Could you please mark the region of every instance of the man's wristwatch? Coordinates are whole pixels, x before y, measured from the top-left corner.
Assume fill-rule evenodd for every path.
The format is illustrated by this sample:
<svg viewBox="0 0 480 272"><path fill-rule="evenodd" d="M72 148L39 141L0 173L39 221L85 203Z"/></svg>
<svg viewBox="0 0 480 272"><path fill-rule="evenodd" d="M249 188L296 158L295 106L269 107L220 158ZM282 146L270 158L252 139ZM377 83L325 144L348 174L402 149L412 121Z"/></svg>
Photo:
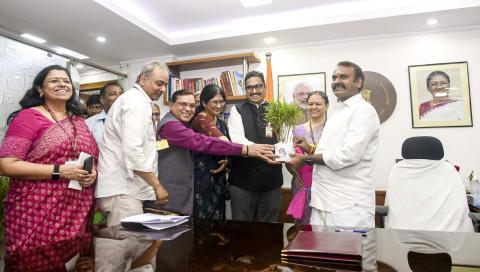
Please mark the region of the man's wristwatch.
<svg viewBox="0 0 480 272"><path fill-rule="evenodd" d="M306 158L305 163L310 166L314 165L313 164L313 162L311 156L311 155L307 155Z"/></svg>
<svg viewBox="0 0 480 272"><path fill-rule="evenodd" d="M56 164L55 163L52 175L52 180L59 180L60 178L60 165Z"/></svg>

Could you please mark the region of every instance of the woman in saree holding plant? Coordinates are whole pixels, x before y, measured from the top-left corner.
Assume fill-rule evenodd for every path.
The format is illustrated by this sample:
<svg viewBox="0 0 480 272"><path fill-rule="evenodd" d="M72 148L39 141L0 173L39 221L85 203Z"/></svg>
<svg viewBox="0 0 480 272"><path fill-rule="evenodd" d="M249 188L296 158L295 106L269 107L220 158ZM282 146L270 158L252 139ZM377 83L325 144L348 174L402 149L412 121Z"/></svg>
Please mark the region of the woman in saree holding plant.
<svg viewBox="0 0 480 272"><path fill-rule="evenodd" d="M4 205L5 216L4 220L7 256L12 254L46 245L50 243L70 239L84 233L88 229L89 216L93 203L94 182L96 178L95 168L90 174L79 165L66 163L78 159L81 152L98 157L98 149L94 139L83 118L79 116L80 108L76 101L70 75L66 69L58 65L45 67L35 78L33 84L20 102L22 109L9 126L0 150L0 174L10 177L9 188ZM78 180L82 190L69 188L70 180Z"/></svg>
<svg viewBox="0 0 480 272"><path fill-rule="evenodd" d="M228 188L226 188L226 169L227 161L225 156L218 156L199 153L194 153L194 199L193 216L197 218L226 219L225 211L226 207L225 201L228 197ZM221 88L217 85L212 84L204 87L201 92L200 97L200 105L197 107L196 114L192 122L192 127L195 131L211 137L216 137L229 142L229 137L226 124L218 117L223 110L226 99L225 94Z"/></svg>
<svg viewBox="0 0 480 272"><path fill-rule="evenodd" d="M305 154L313 154L315 151L316 145L319 141L326 121L326 114L329 103L326 93L319 91L311 92L307 99L307 108L309 115L309 120L305 123L296 126L293 132L294 142L298 139L305 138L309 145L298 145L294 148L296 153ZM310 191L312 183L312 176L313 166L308 164L299 169L293 169L287 166L287 169L293 174L292 187L292 193L293 197L286 213L290 215L300 224L309 224L310 220L311 208L309 205L310 201Z"/></svg>

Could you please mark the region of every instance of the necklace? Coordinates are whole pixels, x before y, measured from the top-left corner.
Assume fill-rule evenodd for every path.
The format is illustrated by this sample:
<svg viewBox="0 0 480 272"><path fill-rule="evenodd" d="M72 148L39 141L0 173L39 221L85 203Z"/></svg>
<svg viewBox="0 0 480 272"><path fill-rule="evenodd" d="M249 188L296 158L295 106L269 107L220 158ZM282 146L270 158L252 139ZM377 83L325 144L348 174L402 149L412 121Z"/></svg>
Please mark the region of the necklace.
<svg viewBox="0 0 480 272"><path fill-rule="evenodd" d="M312 127L312 122L310 119L309 123L310 129L310 135L312 143L311 145L310 143L311 150L311 154L314 154L317 146L314 136L313 125ZM325 125L325 121L324 120L322 130Z"/></svg>
<svg viewBox="0 0 480 272"><path fill-rule="evenodd" d="M73 136L69 134L65 128L61 125L53 111L45 104L42 104L43 108L48 112L57 124L64 132L68 139L71 145L71 160L75 159L76 152L77 132L76 128L70 117L69 118L68 113L65 113L67 117L73 128Z"/></svg>

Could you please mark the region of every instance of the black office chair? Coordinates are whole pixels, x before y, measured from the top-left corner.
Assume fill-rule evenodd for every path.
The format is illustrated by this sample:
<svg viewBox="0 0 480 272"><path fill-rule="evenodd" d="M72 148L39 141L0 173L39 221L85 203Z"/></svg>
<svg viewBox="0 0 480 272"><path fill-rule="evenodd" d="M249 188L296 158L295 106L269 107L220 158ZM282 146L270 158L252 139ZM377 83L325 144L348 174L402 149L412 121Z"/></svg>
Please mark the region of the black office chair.
<svg viewBox="0 0 480 272"><path fill-rule="evenodd" d="M402 155L403 159L418 159L437 160L441 160L444 156L444 151L442 143L437 138L429 136L419 136L415 137L412 137L405 140L402 146ZM380 217L380 227L383 228L385 227L385 218L388 214L389 206L376 205L375 215ZM476 232L480 232L480 213L474 213L470 212L469 215L472 220L473 225Z"/></svg>

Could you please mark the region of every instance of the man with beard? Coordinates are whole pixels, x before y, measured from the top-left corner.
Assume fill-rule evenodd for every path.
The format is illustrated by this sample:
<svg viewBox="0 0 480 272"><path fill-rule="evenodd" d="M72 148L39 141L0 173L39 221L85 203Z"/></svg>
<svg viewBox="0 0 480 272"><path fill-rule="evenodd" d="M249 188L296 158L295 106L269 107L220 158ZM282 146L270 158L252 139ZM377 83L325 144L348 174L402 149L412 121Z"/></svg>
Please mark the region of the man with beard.
<svg viewBox="0 0 480 272"><path fill-rule="evenodd" d="M307 108L308 108L307 102L308 96L313 90L311 86L311 85L306 82L300 82L294 87L293 94L293 99L294 103L298 105L303 111L303 115L301 120L298 121L299 125L305 123L308 119L308 112Z"/></svg>
<svg viewBox="0 0 480 272"><path fill-rule="evenodd" d="M374 182L372 176L372 160L379 141L379 119L375 110L370 104L363 100L360 93L364 80L364 75L361 68L352 62L345 61L338 63L332 77L332 90L340 103L331 118L327 121L314 155L308 155L310 150L306 150L307 155L294 154L291 163L296 169L305 164L314 165L310 207L313 207L310 223L314 225L322 225L346 227L374 227L375 201L375 195ZM305 139L301 138L297 140L296 144L304 149L310 149Z"/></svg>

